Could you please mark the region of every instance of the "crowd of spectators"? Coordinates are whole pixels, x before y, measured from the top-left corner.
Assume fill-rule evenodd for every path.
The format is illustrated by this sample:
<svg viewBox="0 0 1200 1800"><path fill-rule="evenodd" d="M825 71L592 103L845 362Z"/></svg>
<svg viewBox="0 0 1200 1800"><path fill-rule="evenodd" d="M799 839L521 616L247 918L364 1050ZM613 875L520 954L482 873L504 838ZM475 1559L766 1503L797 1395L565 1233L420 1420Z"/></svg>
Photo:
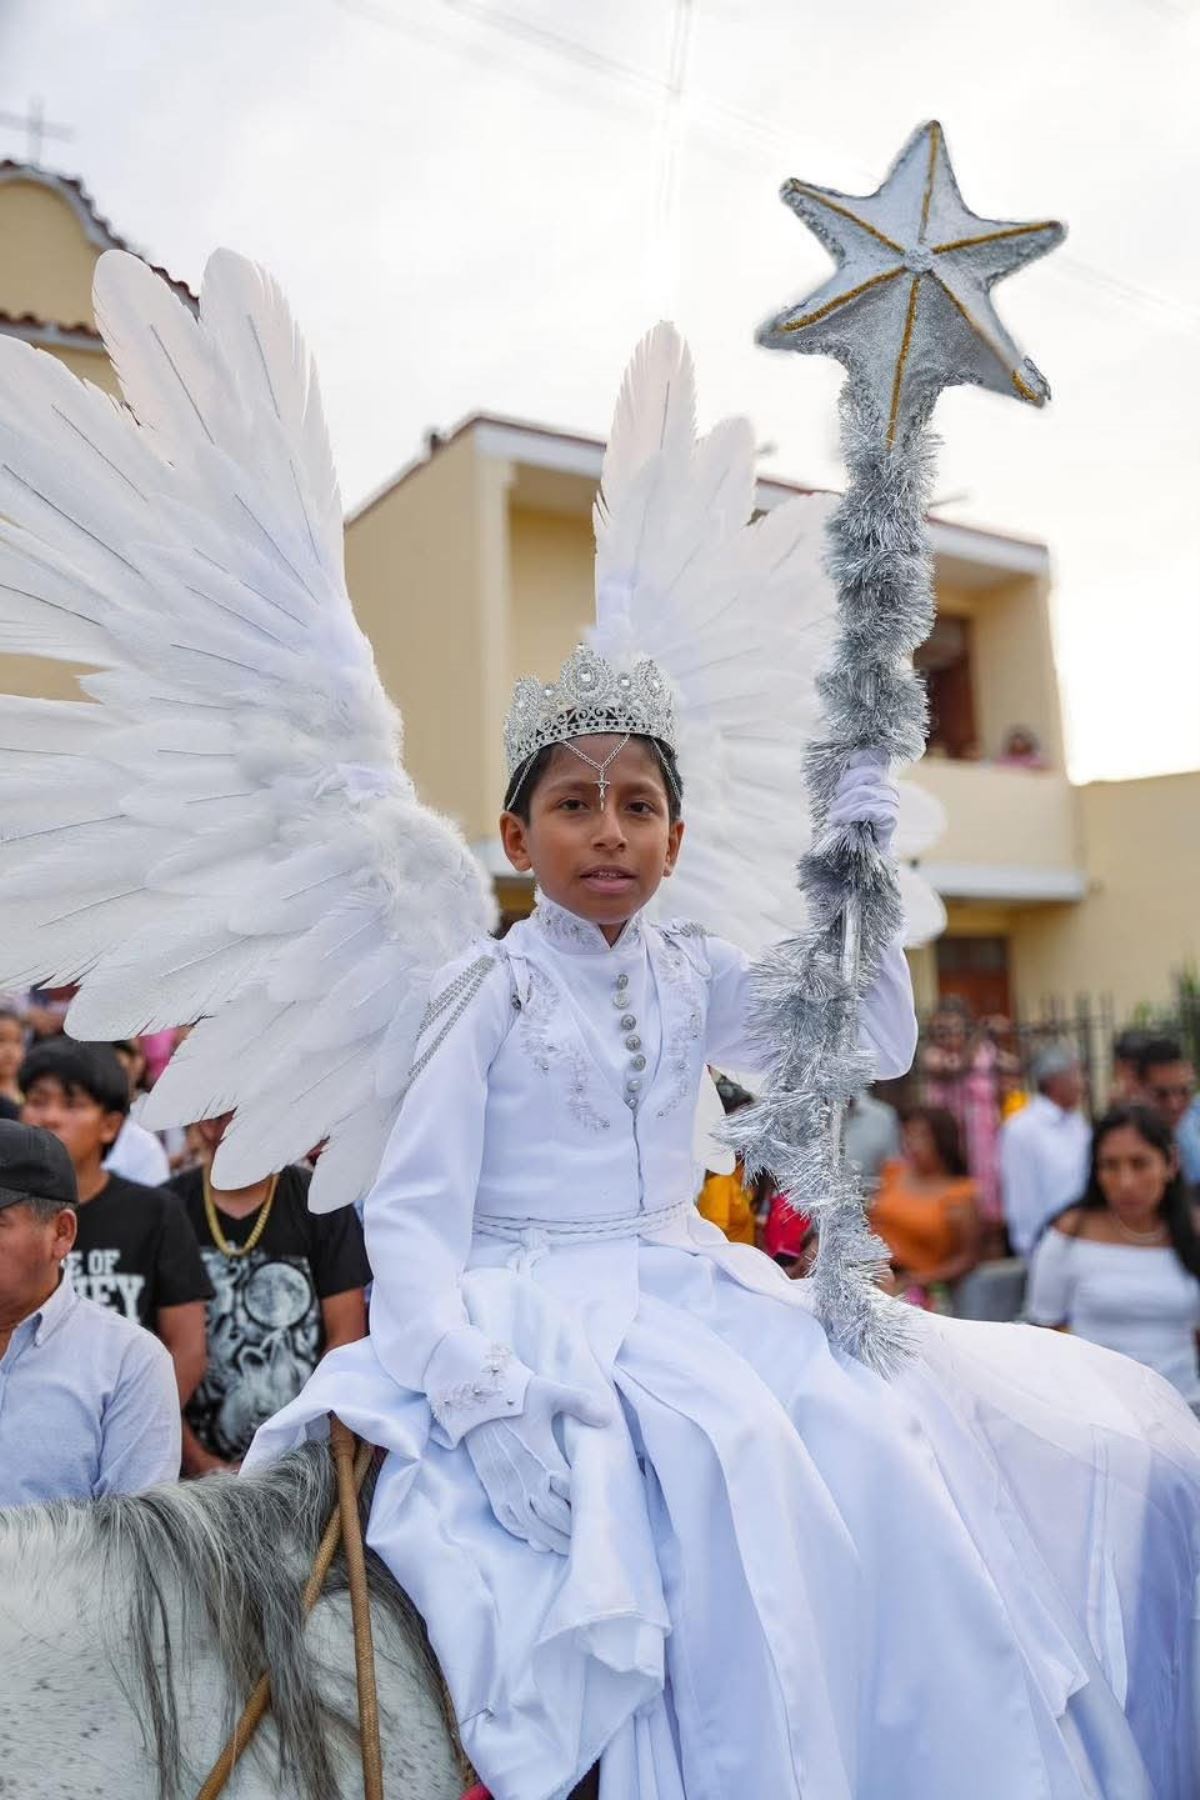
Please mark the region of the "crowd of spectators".
<svg viewBox="0 0 1200 1800"><path fill-rule="evenodd" d="M844 1151L862 1179L872 1222L890 1261L892 1291L922 1308L983 1318L1014 1318L1074 1333L1143 1361L1171 1381L1200 1412L1200 1111L1194 1067L1179 1039L1155 1031L1124 1031L1114 1040L1107 1113L1093 1126L1087 1113L1088 1079L1076 1050L1061 1041L1043 1041L1025 1070L1006 1022L977 1027L962 1002L950 1000L934 1014L918 1060L920 1102L899 1113L877 1096L863 1095L847 1110ZM808 1273L816 1247L812 1224L766 1183L742 1190L736 1173L708 1177L700 1195L701 1210L731 1236L756 1243L795 1276ZM744 1104L751 1096L726 1087L726 1103Z"/></svg>
<svg viewBox="0 0 1200 1800"><path fill-rule="evenodd" d="M56 1497L96 1497L162 1480L236 1469L259 1424L296 1395L325 1351L365 1335L368 1270L360 1221L353 1207L315 1216L306 1207L311 1166L289 1166L244 1190L220 1190L209 1171L227 1119L207 1120L163 1141L129 1116L134 1099L166 1062L159 1044L156 1068L143 1043L80 1043L62 1034L65 998L40 995L0 1008L0 1506Z"/></svg>
<svg viewBox="0 0 1200 1800"><path fill-rule="evenodd" d="M237 1468L258 1426L298 1393L322 1355L365 1334L370 1273L356 1210L314 1216L307 1205L311 1158L237 1191L214 1186L211 1165L229 1119L215 1118L160 1138L130 1117L134 1099L165 1067L174 1039L86 1045L62 1035L68 994L54 992L0 1002L0 1506L65 1495L88 1497ZM1045 1043L1026 1074L1002 1031L975 1029L961 1004L946 1003L935 1017L920 1058L921 1103L899 1114L878 1095L862 1095L846 1109L844 1151L858 1172L891 1266L891 1289L918 1307L971 1314L971 1283L992 1269L1029 1275L1024 1315L1031 1323L1074 1332L1154 1366L1200 1410L1200 1238L1197 1233L1200 1134L1195 1069L1176 1038L1126 1031L1114 1042L1110 1109L1093 1128L1085 1114L1086 1075L1069 1046ZM795 1277L808 1273L817 1244L813 1225L766 1179L748 1185L738 1168L706 1176L697 1196L701 1211L735 1241L756 1244ZM727 1110L747 1103L751 1096L723 1077L717 1084Z"/></svg>

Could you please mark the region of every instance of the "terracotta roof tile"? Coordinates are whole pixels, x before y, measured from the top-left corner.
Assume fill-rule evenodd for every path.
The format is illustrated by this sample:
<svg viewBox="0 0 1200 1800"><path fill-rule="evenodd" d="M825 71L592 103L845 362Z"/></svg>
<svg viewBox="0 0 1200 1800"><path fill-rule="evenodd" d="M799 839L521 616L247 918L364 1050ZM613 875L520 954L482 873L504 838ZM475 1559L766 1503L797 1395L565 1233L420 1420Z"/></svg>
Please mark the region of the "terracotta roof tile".
<svg viewBox="0 0 1200 1800"><path fill-rule="evenodd" d="M11 329L15 328L38 329L47 328L75 335L84 335L100 344L102 340L99 333L94 326L87 322L68 323L46 319L29 311L18 315L0 309L0 329Z"/></svg>

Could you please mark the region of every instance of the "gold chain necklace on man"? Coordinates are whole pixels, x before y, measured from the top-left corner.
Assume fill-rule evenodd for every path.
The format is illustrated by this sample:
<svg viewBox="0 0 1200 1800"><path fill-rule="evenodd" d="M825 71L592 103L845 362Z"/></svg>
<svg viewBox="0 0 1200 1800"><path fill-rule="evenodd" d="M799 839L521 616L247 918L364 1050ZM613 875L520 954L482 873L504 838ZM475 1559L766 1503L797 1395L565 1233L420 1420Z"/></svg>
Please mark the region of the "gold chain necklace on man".
<svg viewBox="0 0 1200 1800"><path fill-rule="evenodd" d="M256 1247L264 1232L270 1215L279 1179L278 1173L272 1174L263 1200L260 1204L255 1222L245 1242L240 1245L232 1244L226 1237L221 1226L212 1190L208 1167L203 1170L203 1192L205 1213L209 1231L218 1250L227 1257L235 1259L246 1256Z"/></svg>

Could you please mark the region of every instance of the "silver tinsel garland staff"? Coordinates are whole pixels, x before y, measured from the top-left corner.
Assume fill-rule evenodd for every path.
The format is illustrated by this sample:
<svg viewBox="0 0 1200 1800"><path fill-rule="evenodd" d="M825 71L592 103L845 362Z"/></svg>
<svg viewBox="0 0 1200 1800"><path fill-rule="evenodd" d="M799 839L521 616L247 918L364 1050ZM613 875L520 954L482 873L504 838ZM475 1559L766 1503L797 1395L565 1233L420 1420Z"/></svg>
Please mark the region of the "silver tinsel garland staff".
<svg viewBox="0 0 1200 1800"><path fill-rule="evenodd" d="M841 1151L844 1109L871 1074L857 1047L857 1004L884 947L901 928L901 909L894 869L876 846L872 829L823 830L831 798L850 757L860 753L908 763L923 753L927 707L911 658L933 625L932 559L926 517L935 448L926 424L942 387L971 382L1040 406L1049 396L1046 380L1011 340L990 303L993 283L1059 244L1065 232L1057 222L1019 224L978 218L962 202L939 124L931 121L912 135L877 193L858 198L790 180L781 195L833 255L838 269L816 292L766 322L758 339L768 347L835 356L849 373L842 401L842 446L850 482L829 524L829 566L837 586L841 627L833 658L820 682L827 730L806 759L816 841L799 868L809 907L807 928L768 955L758 969L758 1025L772 1057L769 1078L757 1105L729 1121L728 1135L753 1173L769 1169L796 1208L811 1215L819 1231L813 1278L818 1313L836 1344L884 1372L903 1358L910 1315L876 1286L887 1252L868 1227L858 1181Z"/></svg>

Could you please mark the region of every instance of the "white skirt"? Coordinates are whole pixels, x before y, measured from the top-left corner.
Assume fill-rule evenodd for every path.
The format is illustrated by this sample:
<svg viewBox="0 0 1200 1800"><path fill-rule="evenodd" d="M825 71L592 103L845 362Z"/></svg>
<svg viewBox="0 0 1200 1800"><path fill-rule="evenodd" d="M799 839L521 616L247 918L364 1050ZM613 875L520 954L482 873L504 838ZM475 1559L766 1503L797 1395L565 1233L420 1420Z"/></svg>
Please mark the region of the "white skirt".
<svg viewBox="0 0 1200 1800"><path fill-rule="evenodd" d="M537 1555L495 1523L466 1451L433 1444L426 1401L392 1384L366 1341L327 1356L301 1396L259 1432L248 1466L321 1430L328 1409L386 1450L368 1536L423 1614L454 1699L467 1751L497 1800L560 1800L602 1753L602 1800L1196 1800L1200 1778L1200 1427L1168 1384L1131 1361L1050 1331L915 1316L920 1353L890 1382L833 1351L810 1311L805 1286L693 1217L658 1241L592 1245L515 1258L492 1240L479 1243L463 1285L472 1320L541 1373L620 1396L620 1418L600 1430L563 1421L573 1471L570 1556Z"/></svg>

